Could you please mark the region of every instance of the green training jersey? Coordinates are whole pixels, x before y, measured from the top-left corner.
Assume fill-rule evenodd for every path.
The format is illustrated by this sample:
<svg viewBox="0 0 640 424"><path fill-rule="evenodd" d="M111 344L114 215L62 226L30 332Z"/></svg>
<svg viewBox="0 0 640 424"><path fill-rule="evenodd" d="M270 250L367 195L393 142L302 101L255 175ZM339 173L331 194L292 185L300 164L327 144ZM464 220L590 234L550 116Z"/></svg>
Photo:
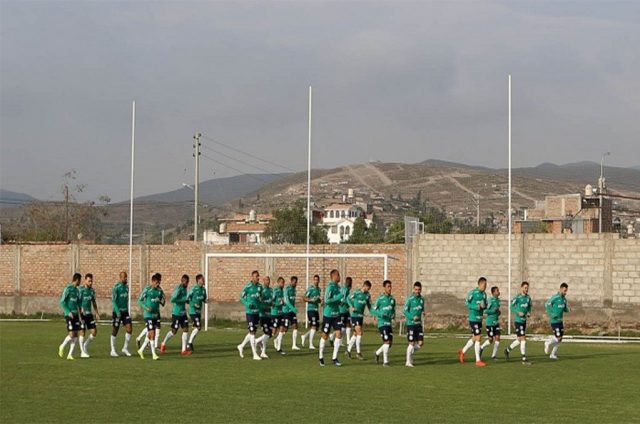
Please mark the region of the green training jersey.
<svg viewBox="0 0 640 424"><path fill-rule="evenodd" d="M514 322L519 323L527 323L527 315L530 314L532 307L532 302L531 298L527 295L520 293L512 300L511 305L511 311L514 312ZM520 314L524 314L521 317Z"/></svg>
<svg viewBox="0 0 640 424"><path fill-rule="evenodd" d="M424 306L424 300L423 296L419 295L412 294L407 300L404 306L403 310L406 320L406 326L417 325L422 325L422 317L425 309Z"/></svg>
<svg viewBox="0 0 640 424"><path fill-rule="evenodd" d="M260 317L271 317L271 309L273 302L273 292L274 290L269 287L263 286L262 291L262 296L260 306Z"/></svg>
<svg viewBox="0 0 640 424"><path fill-rule="evenodd" d="M112 290L112 303L113 311L118 315L122 312L128 312L128 305L129 289L128 285L121 282L117 282L114 286Z"/></svg>
<svg viewBox="0 0 640 424"><path fill-rule="evenodd" d="M380 295L371 311L373 315L377 317L377 324L379 328L386 326L391 326L392 321L395 317L395 312L396 302L393 296L384 293Z"/></svg>
<svg viewBox="0 0 640 424"><path fill-rule="evenodd" d="M468 292L467 296L465 300L465 304L468 310L469 322L482 322L483 318L483 311L487 305L487 298L486 293L478 288L474 288Z"/></svg>
<svg viewBox="0 0 640 424"><path fill-rule="evenodd" d="M545 309L549 317L551 324L557 324L563 322L563 314L570 312L569 306L565 296L558 292L549 299L545 304Z"/></svg>
<svg viewBox="0 0 640 424"><path fill-rule="evenodd" d="M342 294L340 288L338 284L330 280L325 291L323 313L324 317L328 317L333 318L339 316L339 309L340 303L342 299Z"/></svg>
<svg viewBox="0 0 640 424"><path fill-rule="evenodd" d="M205 303L207 298L206 289L198 284L195 284L191 289L188 295L187 302L189 305L189 315L196 315L201 314L202 310L203 303Z"/></svg>
<svg viewBox="0 0 640 424"><path fill-rule="evenodd" d="M143 310L143 317L146 319L160 319L160 314L161 299L163 296L163 292L159 287L155 288L148 286L142 292L138 300L138 303Z"/></svg>
<svg viewBox="0 0 640 424"><path fill-rule="evenodd" d="M80 298L80 294L78 289L73 283L69 283L64 289L60 299L60 305L62 308L65 316L69 316L70 312L77 316L78 310Z"/></svg>
<svg viewBox="0 0 640 424"><path fill-rule="evenodd" d="M186 316L186 304L188 297L188 293L187 288L180 284L174 289L174 291L170 299L173 306L172 311L172 315L179 316Z"/></svg>
<svg viewBox="0 0 640 424"><path fill-rule="evenodd" d="M369 292L365 292L360 289L358 289L350 293L348 300L349 305L352 309L351 310L351 317L363 317L364 315L365 308L368 308L371 312L371 296Z"/></svg>
<svg viewBox="0 0 640 424"><path fill-rule="evenodd" d="M295 306L296 296L296 287L291 285L287 285L284 289L284 300L283 313L296 313L296 315L298 311Z"/></svg>
<svg viewBox="0 0 640 424"><path fill-rule="evenodd" d="M260 309L260 301L262 294L262 286L258 284L254 284L250 281L243 289L241 294L240 301L244 304L245 308L245 312L248 314L258 314Z"/></svg>
<svg viewBox="0 0 640 424"><path fill-rule="evenodd" d="M312 285L307 290L305 293L305 297L309 299L307 303L307 311L319 311L319 306L321 299L321 292L320 288Z"/></svg>
<svg viewBox="0 0 640 424"><path fill-rule="evenodd" d="M95 290L91 287L83 286L79 286L80 305L83 314L87 315L92 313L93 302L95 301Z"/></svg>
<svg viewBox="0 0 640 424"><path fill-rule="evenodd" d="M284 302L283 292L283 288L277 287L273 289L272 299L271 314L273 316L277 316L282 314L282 309Z"/></svg>
<svg viewBox="0 0 640 424"><path fill-rule="evenodd" d="M340 290L342 297L342 299L339 306L339 313L342 314L348 313L349 311L348 297L350 293L350 288L349 288L345 285L341 286L340 285Z"/></svg>
<svg viewBox="0 0 640 424"><path fill-rule="evenodd" d="M486 326L492 326L499 325L499 317L501 313L500 309L501 301L498 296L491 296L488 301L488 307L484 312L486 315Z"/></svg>

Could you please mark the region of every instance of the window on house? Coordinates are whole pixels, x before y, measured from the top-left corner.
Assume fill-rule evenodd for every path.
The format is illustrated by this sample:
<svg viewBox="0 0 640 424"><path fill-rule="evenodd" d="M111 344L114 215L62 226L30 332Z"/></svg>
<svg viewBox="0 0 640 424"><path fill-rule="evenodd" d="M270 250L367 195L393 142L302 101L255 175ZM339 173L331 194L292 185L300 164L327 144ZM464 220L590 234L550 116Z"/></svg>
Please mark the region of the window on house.
<svg viewBox="0 0 640 424"><path fill-rule="evenodd" d="M345 228L345 235L348 235L346 236L350 235L350 228L351 227L347 226Z"/></svg>
<svg viewBox="0 0 640 424"><path fill-rule="evenodd" d="M337 226L333 226L331 227L331 231L333 234L337 234L338 230L338 227Z"/></svg>

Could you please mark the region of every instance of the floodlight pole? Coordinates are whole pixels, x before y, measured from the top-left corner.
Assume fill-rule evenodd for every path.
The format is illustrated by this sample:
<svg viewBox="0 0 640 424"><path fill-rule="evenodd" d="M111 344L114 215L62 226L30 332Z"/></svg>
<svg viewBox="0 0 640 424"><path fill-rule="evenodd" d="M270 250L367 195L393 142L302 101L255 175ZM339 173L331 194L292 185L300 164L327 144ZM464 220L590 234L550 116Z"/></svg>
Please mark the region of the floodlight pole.
<svg viewBox="0 0 640 424"><path fill-rule="evenodd" d="M129 312L131 312L131 302L132 268L132 253L133 231L133 204L134 186L135 142L135 99L132 103L132 119L131 142L131 165L130 188L130 223L129 246L129 260L128 275L129 287L128 304Z"/></svg>
<svg viewBox="0 0 640 424"><path fill-rule="evenodd" d="M311 197L311 142L312 108L312 87L309 85L308 122L308 160L307 167L308 165L307 186L307 217L306 240L306 290L308 290L309 286L309 263L310 243L310 228L312 217L310 197ZM305 313L305 328L308 328L309 323L308 320L308 314ZM305 302L305 311L308 311L308 303Z"/></svg>
<svg viewBox="0 0 640 424"><path fill-rule="evenodd" d="M199 221L198 213L199 191L199 170L200 148L201 144L200 139L202 135L199 131L193 137L194 141L193 148L194 146L195 169L194 196L194 243L197 243L198 235L198 219Z"/></svg>
<svg viewBox="0 0 640 424"><path fill-rule="evenodd" d="M508 290L508 306L511 303L512 269L512 216L511 212L512 206L512 153L511 149L512 145L512 137L511 94L511 76L509 73L508 78L508 212ZM511 335L511 308L508 307L508 334Z"/></svg>

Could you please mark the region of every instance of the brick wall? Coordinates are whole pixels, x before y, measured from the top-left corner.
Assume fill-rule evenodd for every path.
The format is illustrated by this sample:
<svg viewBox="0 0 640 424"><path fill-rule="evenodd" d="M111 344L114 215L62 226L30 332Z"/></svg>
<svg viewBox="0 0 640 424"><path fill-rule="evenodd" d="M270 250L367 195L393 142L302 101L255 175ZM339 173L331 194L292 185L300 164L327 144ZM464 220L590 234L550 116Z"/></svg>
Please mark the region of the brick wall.
<svg viewBox="0 0 640 424"><path fill-rule="evenodd" d="M530 293L536 304L536 316L542 320L543 311L541 303L558 290L559 283L566 280L570 284L569 299L576 311L569 316L576 322L608 324L620 322L638 325L640 318L640 239L618 239L614 234L516 234L512 243L512 293L518 293L520 281L527 280L531 283ZM390 256L388 276L394 283L394 292L399 304L403 303L413 281L420 280L425 288L430 319L442 321L443 325L451 322L464 323L465 310L462 300L467 291L474 287L479 276L487 277L490 285L499 285L505 300L507 296L507 235L448 235L426 234L417 237L411 249L406 250L404 245L324 245L311 247L311 253L385 253ZM58 297L74 271L93 273L102 313L108 312L110 292L119 272L128 268L129 259L128 246L86 245L2 245L0 249L0 313L59 312ZM233 253L304 253L304 246L271 245L255 246L223 246L207 247L188 243L177 245L133 246L133 271L130 277L133 304L153 272L163 273L163 288L169 297L184 272L193 279L197 273L204 273L204 255L208 252ZM296 274L299 278L298 299L300 308L305 285L305 258L211 258L209 262L209 282L212 305L210 316L242 317L242 308L238 301L239 293L255 268L262 276L271 275L273 286L278 275L287 278ZM337 268L343 277L352 276L356 287L369 278L374 285L372 293L376 298L381 291L383 264L382 259L364 259L314 258L310 261L310 276L320 273L324 289L330 269ZM162 316L170 315L168 304Z"/></svg>

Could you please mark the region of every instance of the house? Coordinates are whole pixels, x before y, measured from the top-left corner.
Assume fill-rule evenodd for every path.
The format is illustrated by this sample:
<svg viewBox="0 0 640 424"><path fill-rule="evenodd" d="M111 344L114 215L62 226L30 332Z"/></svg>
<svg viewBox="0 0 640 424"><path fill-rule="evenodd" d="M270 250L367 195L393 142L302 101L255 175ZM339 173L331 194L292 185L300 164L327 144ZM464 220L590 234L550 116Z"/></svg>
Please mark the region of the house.
<svg viewBox="0 0 640 424"><path fill-rule="evenodd" d="M322 225L326 226L328 231L327 236L331 244L338 244L348 240L353 232L354 223L358 217L364 218L368 228L371 224L374 215L367 216L366 211L361 207L357 205L346 203L334 203L325 208Z"/></svg>
<svg viewBox="0 0 640 424"><path fill-rule="evenodd" d="M251 210L248 214L240 213L236 213L233 217L220 219L221 223L218 232L211 230L205 231L203 235L203 242L206 244L243 244L256 245L265 243L263 235L267 225L273 218L273 214L257 214L255 210Z"/></svg>

